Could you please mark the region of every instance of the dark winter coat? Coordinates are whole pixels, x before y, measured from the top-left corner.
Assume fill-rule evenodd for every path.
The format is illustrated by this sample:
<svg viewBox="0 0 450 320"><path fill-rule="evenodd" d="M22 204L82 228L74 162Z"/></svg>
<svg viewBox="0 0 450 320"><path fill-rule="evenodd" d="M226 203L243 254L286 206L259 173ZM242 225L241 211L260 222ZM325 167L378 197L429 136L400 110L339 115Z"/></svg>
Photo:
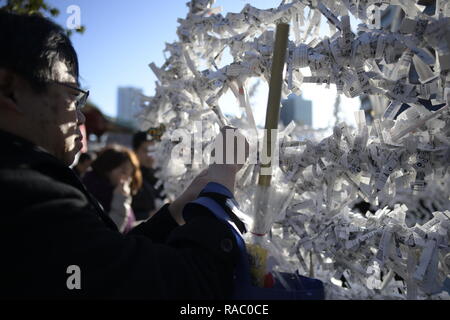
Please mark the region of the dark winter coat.
<svg viewBox="0 0 450 320"><path fill-rule="evenodd" d="M153 218L137 227L127 235L122 235L73 172L61 162L43 150L20 138L0 131L0 211L2 226L0 233L0 298L131 298L168 299L221 299L230 297L232 289L233 270L237 255L235 241L229 227L219 220L206 207L189 203L184 212L187 223L178 228L165 206ZM67 285L72 275L70 266L80 267L81 289L69 290Z"/></svg>

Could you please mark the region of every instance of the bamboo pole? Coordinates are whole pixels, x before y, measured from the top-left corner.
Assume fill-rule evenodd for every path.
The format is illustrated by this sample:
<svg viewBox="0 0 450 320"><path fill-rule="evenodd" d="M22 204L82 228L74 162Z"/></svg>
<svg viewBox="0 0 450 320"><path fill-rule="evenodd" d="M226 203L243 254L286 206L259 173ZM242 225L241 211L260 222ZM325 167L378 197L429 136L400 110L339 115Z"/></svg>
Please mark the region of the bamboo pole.
<svg viewBox="0 0 450 320"><path fill-rule="evenodd" d="M281 94L283 77L283 73L286 57L287 46L289 31L289 25L283 23L277 25L272 64L271 76L269 86L269 93L266 116L265 130L263 144L263 151L260 158L261 163L257 188L254 201L254 218L251 232L256 235L265 235L270 228L271 222L273 215L270 204L270 187L272 175L273 156L272 151L272 141L278 137L272 135L272 130L278 128ZM266 155L266 159L261 158Z"/></svg>
<svg viewBox="0 0 450 320"><path fill-rule="evenodd" d="M272 63L271 76L269 86L269 93L266 116L265 130L263 144L263 154L268 156L261 164L259 179L255 196L254 205L254 219L252 228L250 233L251 235L247 240L247 247L248 251L252 256L251 273L256 286L263 286L267 270L267 261L270 250L265 235L269 232L274 212L270 205L270 187L272 175L271 169L273 164L272 143L273 139L277 139L277 136L272 136L272 130L278 128L281 95L284 67L285 63L289 31L289 24L282 23L277 25Z"/></svg>
<svg viewBox="0 0 450 320"><path fill-rule="evenodd" d="M272 129L278 129L278 125L279 119L283 76L289 32L289 24L281 23L277 25L272 63L271 76L269 86L269 94L266 114L265 131L264 135L263 146L270 161L266 164L262 164L258 184L266 187L270 186L272 175L265 175L261 174L265 168L269 169L272 165L273 156L272 153L272 140L277 138L276 136L272 137Z"/></svg>

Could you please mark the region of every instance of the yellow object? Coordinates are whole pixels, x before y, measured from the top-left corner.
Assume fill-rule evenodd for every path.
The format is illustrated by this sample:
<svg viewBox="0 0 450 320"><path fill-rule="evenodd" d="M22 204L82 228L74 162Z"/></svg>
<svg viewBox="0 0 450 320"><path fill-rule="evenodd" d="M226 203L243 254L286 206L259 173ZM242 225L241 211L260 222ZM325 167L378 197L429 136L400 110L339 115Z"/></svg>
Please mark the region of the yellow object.
<svg viewBox="0 0 450 320"><path fill-rule="evenodd" d="M260 287L264 287L264 278L267 272L267 266L268 250L258 245L252 244L247 244L247 250L249 255L250 265L250 269L252 280L253 285Z"/></svg>

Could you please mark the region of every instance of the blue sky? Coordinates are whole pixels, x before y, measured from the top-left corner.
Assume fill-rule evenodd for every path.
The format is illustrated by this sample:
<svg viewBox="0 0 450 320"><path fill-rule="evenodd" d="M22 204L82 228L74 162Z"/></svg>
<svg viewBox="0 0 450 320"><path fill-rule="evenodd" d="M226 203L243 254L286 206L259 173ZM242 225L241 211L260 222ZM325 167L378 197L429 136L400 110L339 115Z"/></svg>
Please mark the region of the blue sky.
<svg viewBox="0 0 450 320"><path fill-rule="evenodd" d="M69 6L76 5L80 7L81 13L81 22L87 29L83 35L73 34L72 40L79 56L81 81L82 85L91 91L91 101L98 105L105 114L112 116L116 116L117 100L117 87L122 86L130 86L142 88L145 94L153 96L156 78L148 66L153 61L158 67L165 62L163 52L166 42L170 43L177 40L176 30L178 25L177 19L186 17L188 10L186 4L188 0L171 0L167 1L155 0L115 0L111 1L103 0L47 0L48 3L60 9L61 13L55 20L65 26L70 14L65 12ZM304 98L313 100L313 127L326 127L335 121L328 116L322 115L331 115L335 96L335 90L324 89L315 85L304 85ZM280 4L281 0L217 0L213 7L222 7L222 14L229 12L240 12L246 3L262 9L276 7ZM359 108L359 101L344 98L343 102L347 107L350 123L353 118L352 113ZM267 87L263 87L257 100L257 107L264 110L267 99ZM257 122L263 123L265 111L255 113ZM237 104L230 98L224 100L227 107L232 108Z"/></svg>
<svg viewBox="0 0 450 320"><path fill-rule="evenodd" d="M65 12L70 5L78 5L81 10L81 22L87 29L83 35L73 34L72 40L79 56L80 62L80 71L83 86L91 90L91 100L101 108L107 115L116 116L117 86L132 86L142 88L146 94L153 95L155 78L147 64L154 62L159 66L165 62L163 52L166 42L172 42L177 40L176 31L178 18L185 18L188 11L186 4L188 0L172 0L168 1L152 0L116 0L112 1L102 0L48 0L48 3L58 8L61 12L56 21L62 25L66 25L66 20L71 15ZM239 12L248 1L239 0L216 1L216 6L221 6L226 11ZM255 6L261 8L267 8L277 6L280 0L258 0L250 2Z"/></svg>

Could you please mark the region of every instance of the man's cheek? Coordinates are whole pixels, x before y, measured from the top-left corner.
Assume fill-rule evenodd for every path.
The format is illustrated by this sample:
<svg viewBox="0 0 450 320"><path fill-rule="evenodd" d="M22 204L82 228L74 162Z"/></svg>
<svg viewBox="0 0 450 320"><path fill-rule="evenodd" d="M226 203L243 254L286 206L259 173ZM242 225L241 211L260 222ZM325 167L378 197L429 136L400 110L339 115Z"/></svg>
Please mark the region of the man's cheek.
<svg viewBox="0 0 450 320"><path fill-rule="evenodd" d="M71 134L74 135L74 128L76 127L76 123L67 123L60 125L60 130L63 136L64 135L65 137L69 137Z"/></svg>
<svg viewBox="0 0 450 320"><path fill-rule="evenodd" d="M77 130L77 115L76 110L72 111L66 111L58 116L57 118L57 122L60 128L61 128L61 132L66 136L67 135L76 134Z"/></svg>

